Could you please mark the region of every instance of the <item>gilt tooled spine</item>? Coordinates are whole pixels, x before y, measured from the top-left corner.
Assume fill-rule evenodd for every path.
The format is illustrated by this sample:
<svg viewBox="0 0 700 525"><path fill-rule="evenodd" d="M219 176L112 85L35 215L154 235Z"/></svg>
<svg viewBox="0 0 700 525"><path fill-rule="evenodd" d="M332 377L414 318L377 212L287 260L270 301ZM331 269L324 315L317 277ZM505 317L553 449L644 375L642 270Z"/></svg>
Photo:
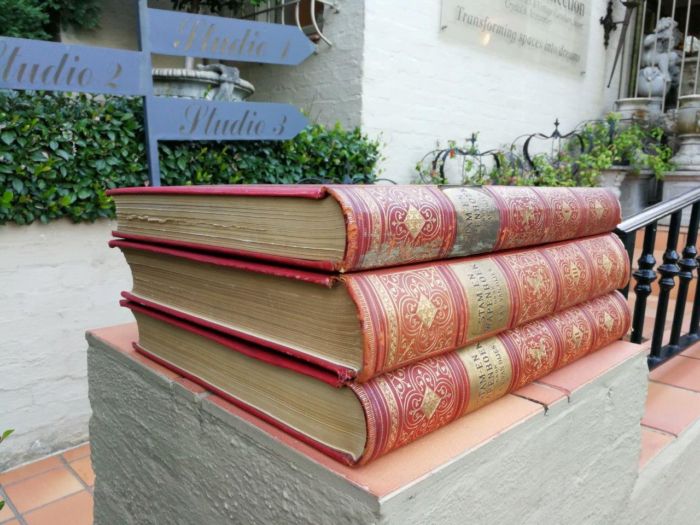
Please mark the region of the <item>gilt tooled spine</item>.
<svg viewBox="0 0 700 525"><path fill-rule="evenodd" d="M594 351L598 350L620 338L629 330L630 314L624 298L616 291L455 351L415 363L377 377L364 384L354 383L350 385L362 404L366 415L367 429L367 443L359 463L364 464L392 450L407 444L486 404Z"/></svg>
<svg viewBox="0 0 700 525"><path fill-rule="evenodd" d="M420 360L459 348L498 333L524 324L623 287L629 281L630 269L629 260L623 245L615 235L607 234L532 248L493 254L456 261L441 261L408 268L394 268L344 275L342 279L357 305L363 336L363 366L357 378L360 383L380 374Z"/></svg>
<svg viewBox="0 0 700 525"><path fill-rule="evenodd" d="M441 187L425 185L407 186L349 186L329 186L328 190L339 202L346 219L347 235L345 258L337 269L344 271L378 268L423 261L465 256L589 236L612 231L621 219L620 203L609 190L598 188L549 188L494 186L474 187Z"/></svg>

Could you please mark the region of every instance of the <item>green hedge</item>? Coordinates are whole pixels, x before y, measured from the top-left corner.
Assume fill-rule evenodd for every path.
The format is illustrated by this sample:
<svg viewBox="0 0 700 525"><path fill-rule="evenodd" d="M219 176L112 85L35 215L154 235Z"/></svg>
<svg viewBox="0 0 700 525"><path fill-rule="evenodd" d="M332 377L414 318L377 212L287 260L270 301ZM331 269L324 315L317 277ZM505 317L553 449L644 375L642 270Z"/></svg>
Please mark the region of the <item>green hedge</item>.
<svg viewBox="0 0 700 525"><path fill-rule="evenodd" d="M101 102L86 95L71 95L40 93L8 93L0 94L0 224L11 222L25 225L39 219L43 223L66 216L76 222L115 217L113 203L103 192L109 188L145 185L147 174L141 99L114 97L101 98ZM164 185L241 183L296 183L310 178L324 181L370 183L375 180L375 166L380 157L380 145L357 130L346 131L337 126L331 129L313 124L292 140L281 142L208 142L160 143L162 181Z"/></svg>

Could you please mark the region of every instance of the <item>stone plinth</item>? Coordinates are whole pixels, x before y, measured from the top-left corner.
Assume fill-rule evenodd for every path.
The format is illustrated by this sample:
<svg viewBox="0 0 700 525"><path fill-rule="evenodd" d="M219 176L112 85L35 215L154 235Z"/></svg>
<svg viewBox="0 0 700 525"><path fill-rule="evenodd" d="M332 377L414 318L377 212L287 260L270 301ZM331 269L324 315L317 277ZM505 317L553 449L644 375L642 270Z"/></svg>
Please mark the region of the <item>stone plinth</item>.
<svg viewBox="0 0 700 525"><path fill-rule="evenodd" d="M640 424L647 387L647 371L644 355L636 345L618 342L389 455L359 469L340 465L309 447L135 353L129 343L137 337L134 324L89 332L88 369L93 416L90 425L93 464L96 475L95 496L95 525L136 524L158 524L311 523L318 524L533 523L614 523L626 512L637 474L640 448Z"/></svg>

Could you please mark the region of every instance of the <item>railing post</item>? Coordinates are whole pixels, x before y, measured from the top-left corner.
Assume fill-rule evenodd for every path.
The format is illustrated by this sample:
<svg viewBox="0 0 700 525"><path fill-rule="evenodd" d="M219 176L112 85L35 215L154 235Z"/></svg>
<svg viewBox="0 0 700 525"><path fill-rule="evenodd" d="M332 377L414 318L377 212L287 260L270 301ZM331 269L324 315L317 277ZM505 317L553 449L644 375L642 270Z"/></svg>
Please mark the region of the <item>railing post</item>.
<svg viewBox="0 0 700 525"><path fill-rule="evenodd" d="M699 268L698 273L698 279L696 282L696 286L693 309L687 338L689 343L700 340L700 254L696 258L696 268ZM700 206L700 201L693 206L693 212L695 212L696 208ZM695 227L697 232L698 225L697 223L698 219L696 219Z"/></svg>
<svg viewBox="0 0 700 525"><path fill-rule="evenodd" d="M666 250L663 256L663 264L659 266L658 270L662 277L659 281L660 290L655 321L650 354L648 361L650 369L662 362L664 358L662 355L662 339L664 333L670 293L671 289L675 286L675 277L679 272L678 262L680 257L676 249L680 229L682 210L674 212L671 216L671 221L668 233L668 238Z"/></svg>
<svg viewBox="0 0 700 525"><path fill-rule="evenodd" d="M647 299L652 290L651 284L656 278L656 273L653 268L656 263L653 253L656 236L657 224L658 223L654 222L646 226L645 231L642 252L638 262L638 269L632 274L637 283L634 289L636 296L633 318L632 332L630 338L631 342L638 344L642 342L645 315Z"/></svg>
<svg viewBox="0 0 700 525"><path fill-rule="evenodd" d="M630 232L625 232L616 230L615 234L616 233L624 245L627 252L630 263L631 264L634 254L634 250L636 238L636 231ZM629 293L630 283L628 282L624 288L619 290L623 294L626 299Z"/></svg>
<svg viewBox="0 0 700 525"><path fill-rule="evenodd" d="M693 278L693 273L699 264L696 258L699 254L695 245L697 239L700 208L700 202L693 204L687 235L686 245L683 251L683 257L678 263L681 271L679 273L679 285L674 315L671 335L668 348L668 353L673 354L678 353L681 348L679 344L687 298L689 285Z"/></svg>

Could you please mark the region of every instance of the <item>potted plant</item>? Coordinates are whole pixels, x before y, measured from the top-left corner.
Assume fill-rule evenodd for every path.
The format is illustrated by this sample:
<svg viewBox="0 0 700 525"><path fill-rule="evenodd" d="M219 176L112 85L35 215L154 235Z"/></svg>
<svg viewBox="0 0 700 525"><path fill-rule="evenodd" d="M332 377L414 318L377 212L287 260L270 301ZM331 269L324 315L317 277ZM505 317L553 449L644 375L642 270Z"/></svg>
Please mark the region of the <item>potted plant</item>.
<svg viewBox="0 0 700 525"><path fill-rule="evenodd" d="M254 93L254 86L248 81L241 79L237 68L217 63L195 66L195 61L193 57L186 57L184 68L153 68L154 89L155 95L213 100L236 101L244 100ZM229 13L234 17L240 17L246 9L262 4L265 0L171 0L173 9L193 13L205 13L219 15Z"/></svg>
<svg viewBox="0 0 700 525"><path fill-rule="evenodd" d="M671 161L673 152L667 144L663 128L646 122L633 121L621 126L620 114L609 114L604 120L587 124L582 131L588 146L579 159L583 169L597 175L599 185L616 188L620 198L624 217L637 213L646 207L656 193L657 182L663 180L665 174L673 168Z"/></svg>

